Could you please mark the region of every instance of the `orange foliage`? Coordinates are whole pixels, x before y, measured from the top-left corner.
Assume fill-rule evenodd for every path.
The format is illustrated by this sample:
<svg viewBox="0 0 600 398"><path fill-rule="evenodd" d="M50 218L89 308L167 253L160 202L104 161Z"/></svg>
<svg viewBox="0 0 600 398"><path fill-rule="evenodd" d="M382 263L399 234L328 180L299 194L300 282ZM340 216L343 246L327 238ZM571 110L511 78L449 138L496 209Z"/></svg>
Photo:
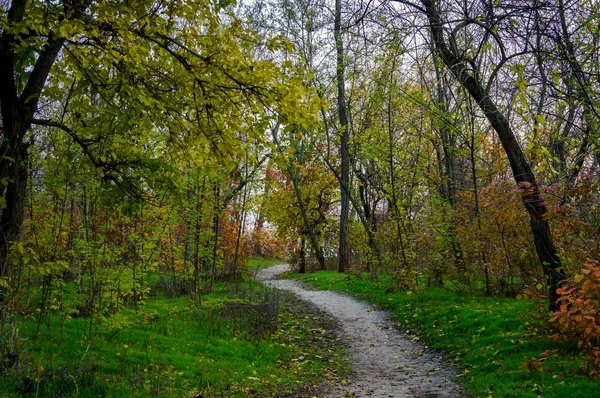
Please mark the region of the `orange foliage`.
<svg viewBox="0 0 600 398"><path fill-rule="evenodd" d="M569 285L558 289L560 309L551 316L550 322L554 324L558 333L552 337L557 340L576 341L580 350L586 355L593 366L600 367L600 263L596 261L586 263L580 274L574 276Z"/></svg>
<svg viewBox="0 0 600 398"><path fill-rule="evenodd" d="M480 189L478 197L479 215L475 210L475 198L472 191L462 192L457 194L458 204L454 212L456 233L459 238L465 262L471 265L468 275L482 281L487 273L491 294L512 295L529 285L536 285L543 277L538 263L531 236L528 216L521 202L521 198L511 181L501 180Z"/></svg>
<svg viewBox="0 0 600 398"><path fill-rule="evenodd" d="M253 231L248 238L250 247L253 247L252 252L253 256L267 258L283 258L285 250L285 248L282 242L278 237L274 235L268 230L264 228L258 228Z"/></svg>
<svg viewBox="0 0 600 398"><path fill-rule="evenodd" d="M242 223L240 211L230 207L225 210L220 223L220 247L223 252L225 268L225 273L229 275L240 275L242 270L251 254L251 248L244 236L245 231L242 228L240 231L240 223Z"/></svg>
<svg viewBox="0 0 600 398"><path fill-rule="evenodd" d="M545 189L545 193L548 210L547 216L551 224L557 247L562 248L563 254L561 259L569 276L579 271L580 264L586 263L590 259L599 259L600 251L599 209L600 197L598 193L600 188L597 177L580 178L575 185L564 183L551 185Z"/></svg>

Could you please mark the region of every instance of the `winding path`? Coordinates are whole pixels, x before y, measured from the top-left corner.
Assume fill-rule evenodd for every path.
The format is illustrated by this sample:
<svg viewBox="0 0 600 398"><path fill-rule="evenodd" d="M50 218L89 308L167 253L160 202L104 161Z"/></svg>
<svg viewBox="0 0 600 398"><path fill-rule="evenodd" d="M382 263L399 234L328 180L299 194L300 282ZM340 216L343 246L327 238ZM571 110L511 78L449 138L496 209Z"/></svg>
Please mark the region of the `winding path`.
<svg viewBox="0 0 600 398"><path fill-rule="evenodd" d="M420 398L463 397L460 388L452 381L455 371L443 362L439 353L433 352L421 344L411 340L391 325L389 314L346 295L331 291L320 291L308 290L296 280L276 280L277 276L289 270L289 265L282 264L259 271L256 277L271 287L291 292L301 299L309 302L333 316L338 322L350 346L352 371L347 386L337 385L326 396L331 397L385 397Z"/></svg>

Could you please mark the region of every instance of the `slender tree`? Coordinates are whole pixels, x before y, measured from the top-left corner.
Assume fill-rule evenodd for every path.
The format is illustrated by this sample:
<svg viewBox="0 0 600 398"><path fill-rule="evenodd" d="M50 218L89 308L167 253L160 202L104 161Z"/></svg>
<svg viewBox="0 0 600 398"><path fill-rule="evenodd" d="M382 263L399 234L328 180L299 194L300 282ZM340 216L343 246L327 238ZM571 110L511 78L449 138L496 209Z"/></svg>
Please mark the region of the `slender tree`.
<svg viewBox="0 0 600 398"><path fill-rule="evenodd" d="M349 148L350 132L346 106L345 83L345 59L342 32L342 4L341 0L336 0L335 7L334 35L336 46L336 72L337 94L337 106L340 129L340 145L341 167L339 181L341 186L340 193L341 197L340 214L340 224L338 258L338 271L343 272L348 268L349 262L349 218L350 202L348 193L350 184L350 163Z"/></svg>
<svg viewBox="0 0 600 398"><path fill-rule="evenodd" d="M510 163L514 178L522 191L522 200L530 218L530 225L537 254L548 282L550 305L551 310L557 308L556 301L558 297L557 290L565 276L558 254L551 235L549 223L545 216L548 211L540 192L530 164L526 159L508 120L493 100L477 73L467 67L468 61L465 57L463 52L459 52L455 41L449 43L444 30L444 21L441 14L440 3L434 0L421 0L422 10L425 14L429 23L436 51L446 66L474 99L498 135Z"/></svg>

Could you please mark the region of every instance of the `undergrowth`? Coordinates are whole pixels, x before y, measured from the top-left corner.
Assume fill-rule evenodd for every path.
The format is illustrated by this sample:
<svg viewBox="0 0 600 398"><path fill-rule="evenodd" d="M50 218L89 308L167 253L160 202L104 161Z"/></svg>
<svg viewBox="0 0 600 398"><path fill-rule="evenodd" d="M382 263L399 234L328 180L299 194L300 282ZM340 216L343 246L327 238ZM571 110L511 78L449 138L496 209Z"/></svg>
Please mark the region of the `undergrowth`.
<svg viewBox="0 0 600 398"><path fill-rule="evenodd" d="M450 363L458 368L457 382L464 386L467 392L477 397L542 397L546 398L557 397L581 398L598 396L598 380L589 377L590 368L585 358L578 354L576 345L551 341L549 337L552 333L547 322L548 315L545 304L527 300L480 297L463 297L438 288L425 288L420 292L398 291L391 280L382 279L376 282L352 275L340 274L330 271L303 275L295 274L291 276L318 288L346 291L392 311L397 321L397 326L415 340L420 340L430 347L444 351Z"/></svg>
<svg viewBox="0 0 600 398"><path fill-rule="evenodd" d="M289 394L295 391L308 391L323 380L324 375L335 379L345 368L339 345L325 334L319 320L289 311L287 304L280 308L282 301L278 294L254 281L247 281L240 284L217 283L215 293L203 296L200 304L183 297L153 297L140 309L129 308L97 322L83 316L67 320L51 313L36 338L36 316L19 316L5 323L1 341L2 365L0 369L0 396L122 397L256 396L270 397Z"/></svg>

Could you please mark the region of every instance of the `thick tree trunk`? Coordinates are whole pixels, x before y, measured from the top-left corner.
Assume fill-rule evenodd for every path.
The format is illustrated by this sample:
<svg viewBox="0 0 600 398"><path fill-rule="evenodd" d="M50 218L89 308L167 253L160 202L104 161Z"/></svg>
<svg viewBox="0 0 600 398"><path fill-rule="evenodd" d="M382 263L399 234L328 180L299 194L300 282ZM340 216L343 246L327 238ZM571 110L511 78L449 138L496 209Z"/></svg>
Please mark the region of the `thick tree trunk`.
<svg viewBox="0 0 600 398"><path fill-rule="evenodd" d="M13 131L6 149L2 151L3 156L0 159L0 169L4 182L0 182L0 187L4 194L5 205L2 211L0 219L0 278L10 277L11 273L11 261L9 258L9 251L11 243L19 240L21 233L24 219L27 190L28 171L27 164L28 157L27 146L23 141L23 134L19 134L19 131Z"/></svg>
<svg viewBox="0 0 600 398"><path fill-rule="evenodd" d="M538 189L534 175L519 145L508 121L485 90L481 81L466 68L464 59L447 45L444 35L442 21L437 8L437 2L430 0L422 0L429 22L436 50L445 64L477 103L496 132L508 157L512 172L515 180L523 190L522 201L530 217L530 225L535 245L536 251L546 277L549 289L550 309L556 309L556 302L558 295L556 291L565 276L557 251L552 238L549 225L544 216L548 211Z"/></svg>
<svg viewBox="0 0 600 398"><path fill-rule="evenodd" d="M361 205L351 193L348 189L348 187L341 183L341 177L338 171L331 163L327 157L321 154L323 160L326 164L330 171L333 173L343 189L346 189L346 194L348 198L349 202L353 207L356 212L359 219L365 230L368 235L368 241L369 245L373 251L377 259L377 267L383 262L383 258L380 250L377 244L373 230L370 225L369 221L368 221L363 213L363 210Z"/></svg>
<svg viewBox="0 0 600 398"><path fill-rule="evenodd" d="M348 268L349 262L349 216L350 202L348 193L350 164L348 148L349 142L349 126L345 101L344 53L341 31L341 0L336 0L334 36L335 37L337 57L337 69L336 73L338 94L337 98L338 110L341 134L340 149L341 158L340 189L341 198L340 217L340 228L338 258L338 271L343 272Z"/></svg>
<svg viewBox="0 0 600 398"><path fill-rule="evenodd" d="M28 145L25 141L26 135L37 107L41 93L51 69L64 42L64 39L49 38L39 55L32 69L28 71L29 77L23 90L19 95L14 78L24 75L25 71L15 70L15 44L21 42L21 38L13 36L8 29L4 29L0 38L0 104L2 120L2 139L0 145L0 197L4 202L0 208L0 278L9 278L11 273L11 262L8 257L11 243L19 240L24 219L28 173ZM8 24L19 23L24 19L26 11L26 0L13 0L6 17Z"/></svg>

